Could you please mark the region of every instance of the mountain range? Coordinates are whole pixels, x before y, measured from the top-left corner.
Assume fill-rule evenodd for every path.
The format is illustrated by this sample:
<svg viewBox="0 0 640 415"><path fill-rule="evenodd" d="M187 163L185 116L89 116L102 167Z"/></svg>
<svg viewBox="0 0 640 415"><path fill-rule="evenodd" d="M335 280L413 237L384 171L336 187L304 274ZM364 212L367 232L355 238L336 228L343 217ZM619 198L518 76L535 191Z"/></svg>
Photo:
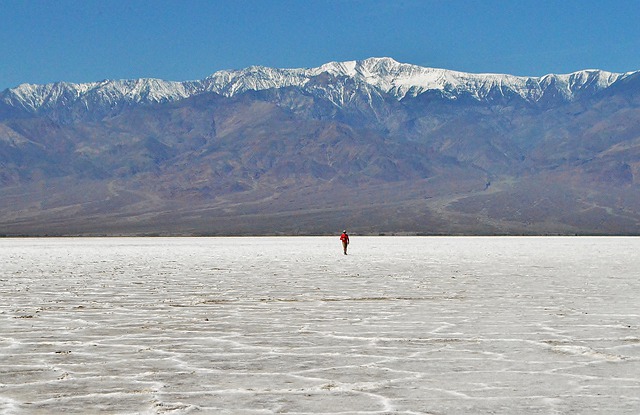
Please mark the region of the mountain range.
<svg viewBox="0 0 640 415"><path fill-rule="evenodd" d="M534 77L493 74L472 74L400 63L388 58L372 58L360 61L334 62L310 69L280 69L255 66L240 70L217 72L203 80L176 82L155 79L109 80L85 84L59 83L40 85L25 84L0 92L0 235L176 235L329 234L347 227L355 234L640 234L640 72L614 73L598 70Z"/></svg>

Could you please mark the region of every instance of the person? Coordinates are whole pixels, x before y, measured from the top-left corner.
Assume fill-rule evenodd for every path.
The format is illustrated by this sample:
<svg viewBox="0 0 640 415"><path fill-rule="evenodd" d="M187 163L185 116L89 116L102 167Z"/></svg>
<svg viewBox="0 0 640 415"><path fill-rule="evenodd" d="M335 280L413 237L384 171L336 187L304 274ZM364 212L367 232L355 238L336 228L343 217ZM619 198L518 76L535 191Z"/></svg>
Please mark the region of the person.
<svg viewBox="0 0 640 415"><path fill-rule="evenodd" d="M342 242L343 249L344 255L347 255L347 247L349 244L349 237L346 230L343 230L342 235L341 233L340 239Z"/></svg>

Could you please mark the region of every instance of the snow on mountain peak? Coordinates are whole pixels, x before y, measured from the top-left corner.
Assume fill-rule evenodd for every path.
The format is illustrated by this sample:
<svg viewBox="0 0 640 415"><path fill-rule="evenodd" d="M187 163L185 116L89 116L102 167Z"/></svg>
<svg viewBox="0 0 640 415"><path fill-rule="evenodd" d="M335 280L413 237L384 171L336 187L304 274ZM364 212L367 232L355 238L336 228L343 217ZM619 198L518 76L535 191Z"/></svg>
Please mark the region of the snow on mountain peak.
<svg viewBox="0 0 640 415"><path fill-rule="evenodd" d="M381 93L389 94L399 100L419 95L427 91L438 91L444 98L455 99L462 94L481 100L496 96L508 96L517 95L530 102L538 102L550 88L553 93L568 101L572 100L584 90L595 91L606 88L618 80L629 75L596 70L587 70L561 75L552 74L539 77L527 77L499 74L475 74L420 66L398 62L391 58L383 57L356 61L330 62L315 68L297 69L282 69L259 66L252 66L239 70L221 70L200 81L173 82L150 78L131 80L116 80L79 84L61 82L43 85L23 84L0 94L0 99L9 105L35 112L42 108L50 108L79 102L86 106L100 102L104 105L115 106L125 103L153 103L179 100L208 91L227 96L232 96L246 91L288 87L310 88L309 92L321 90L313 80L323 74L331 75L339 83L341 78L351 79L358 85L376 89ZM332 85L324 93L330 89L333 102L340 106L347 98L339 96L341 88Z"/></svg>
<svg viewBox="0 0 640 415"><path fill-rule="evenodd" d="M121 102L138 103L143 102L148 103L170 101L186 98L193 94L193 90L188 82L174 82L148 78L143 78L132 80L108 80L97 82L78 84L62 82L41 85L23 84L8 90L1 96L3 101L13 106L21 107L29 111L36 111L42 108L50 108L61 105L65 105L76 102L86 103L98 100L108 104L117 104Z"/></svg>
<svg viewBox="0 0 640 415"><path fill-rule="evenodd" d="M475 74L400 63L390 58L371 58L361 61L326 64L318 69L343 70L342 75L354 77L387 93L394 95L399 100L408 95L415 96L430 90L440 91L444 95L453 98L462 93L466 93L479 100L487 98L492 91L499 91L503 94L514 93L526 100L533 101L539 100L548 86L554 83L561 86L561 93L567 101L573 99L576 92L587 87L597 90L606 88L626 74L619 74L597 70L587 70L564 75L548 75L541 77L526 77L503 74Z"/></svg>

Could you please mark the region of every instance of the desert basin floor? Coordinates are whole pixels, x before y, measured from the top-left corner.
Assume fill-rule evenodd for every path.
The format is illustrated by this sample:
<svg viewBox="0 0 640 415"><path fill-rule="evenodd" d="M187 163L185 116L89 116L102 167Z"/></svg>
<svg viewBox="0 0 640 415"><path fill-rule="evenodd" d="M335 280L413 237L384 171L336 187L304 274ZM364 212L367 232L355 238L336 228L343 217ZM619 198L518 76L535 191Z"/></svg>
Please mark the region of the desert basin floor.
<svg viewBox="0 0 640 415"><path fill-rule="evenodd" d="M0 238L0 414L160 414L164 413L269 414L640 414L640 318L639 237L353 237L346 257L337 237L143 238Z"/></svg>

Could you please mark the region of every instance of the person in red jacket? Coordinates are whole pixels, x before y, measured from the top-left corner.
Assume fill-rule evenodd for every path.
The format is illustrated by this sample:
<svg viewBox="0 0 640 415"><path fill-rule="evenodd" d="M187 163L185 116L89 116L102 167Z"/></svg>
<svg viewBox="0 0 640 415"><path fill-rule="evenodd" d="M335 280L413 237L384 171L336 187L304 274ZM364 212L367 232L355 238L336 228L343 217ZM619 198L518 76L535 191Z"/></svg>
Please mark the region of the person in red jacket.
<svg viewBox="0 0 640 415"><path fill-rule="evenodd" d="M342 242L343 249L344 255L347 255L347 247L349 244L349 237L346 230L343 230L342 235L341 233L340 239Z"/></svg>

